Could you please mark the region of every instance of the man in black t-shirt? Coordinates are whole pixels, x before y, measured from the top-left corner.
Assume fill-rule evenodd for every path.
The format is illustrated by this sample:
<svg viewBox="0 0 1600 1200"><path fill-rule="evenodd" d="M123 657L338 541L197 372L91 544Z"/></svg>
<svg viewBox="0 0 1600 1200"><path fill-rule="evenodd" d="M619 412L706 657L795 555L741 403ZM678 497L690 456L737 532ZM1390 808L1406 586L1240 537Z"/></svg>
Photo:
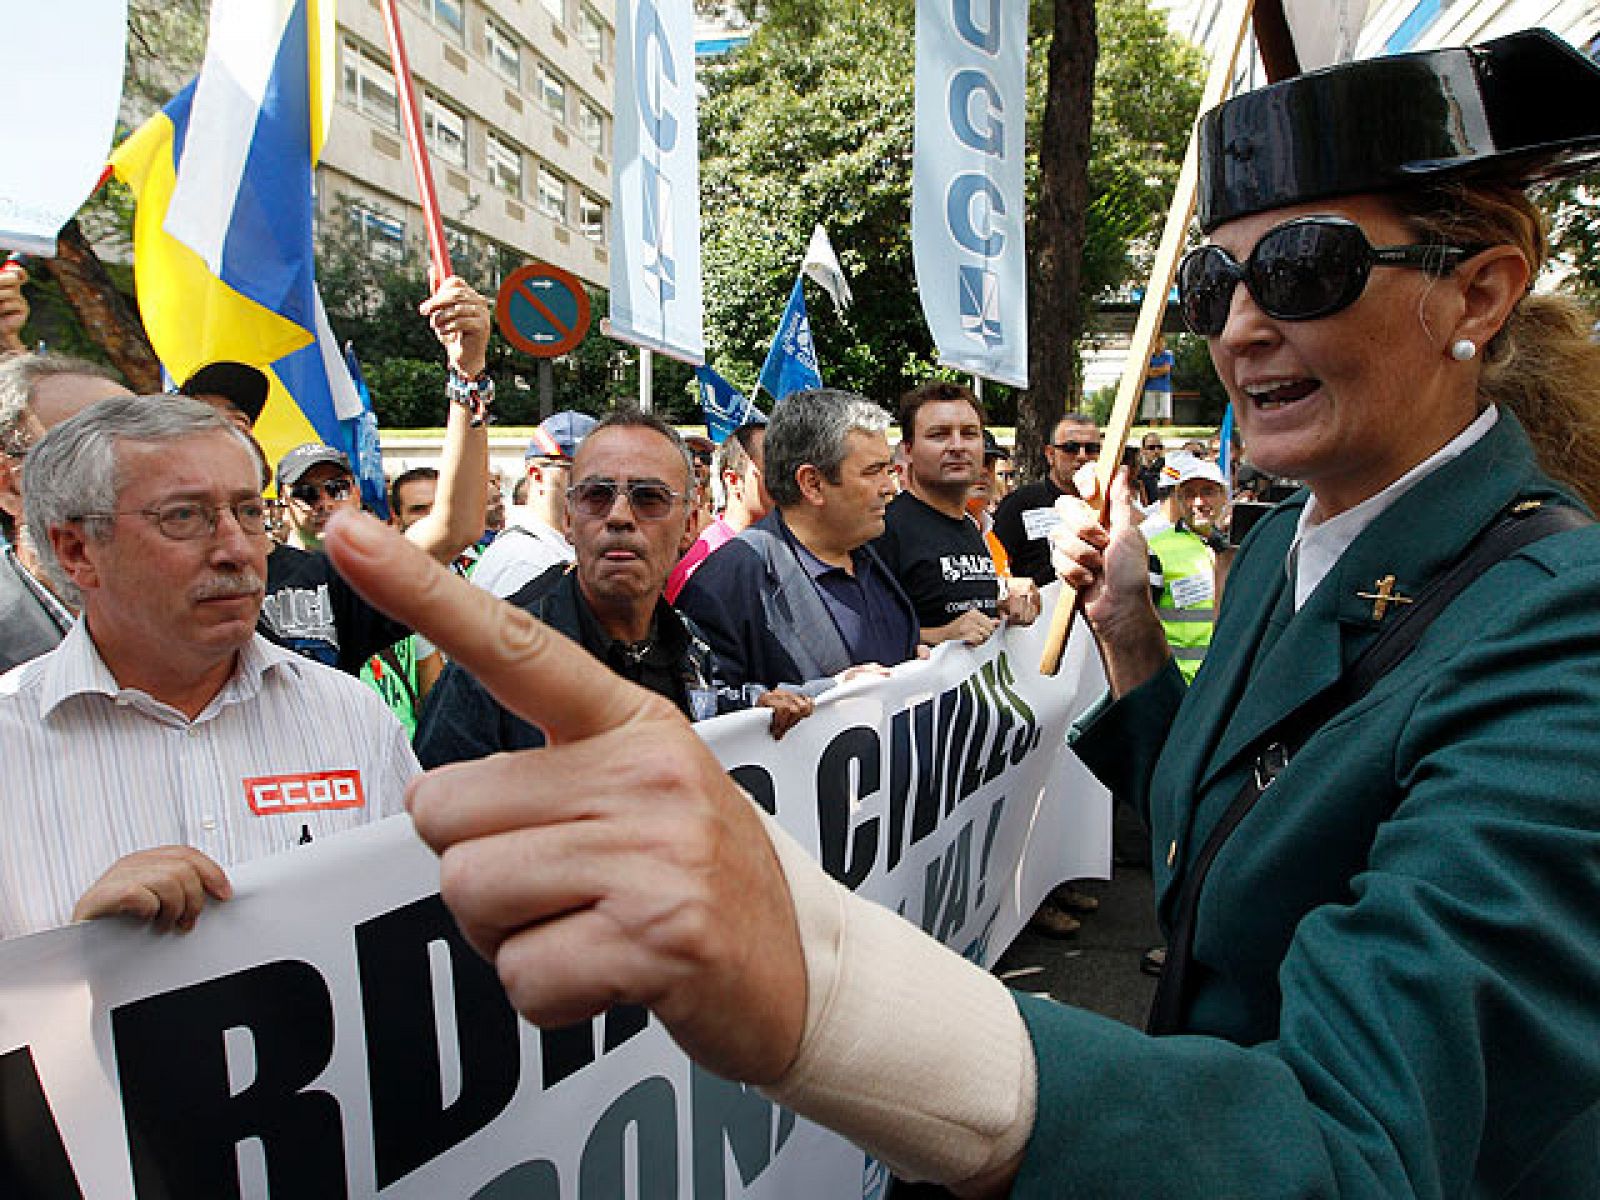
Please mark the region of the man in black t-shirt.
<svg viewBox="0 0 1600 1200"><path fill-rule="evenodd" d="M1101 448L1101 434L1091 418L1081 413L1067 413L1055 427L1051 443L1044 448L1049 470L1046 478L1019 488L1001 503L995 514L994 531L1006 551L1013 575L1032 578L1040 588L1054 581L1055 574L1051 566L1048 533L1058 523L1053 504L1060 495L1077 495L1072 476L1083 465L1097 461Z"/></svg>
<svg viewBox="0 0 1600 1200"><path fill-rule="evenodd" d="M921 641L928 646L955 639L977 646L991 636L1003 616L1023 625L1038 617L1039 595L1031 581L1022 581L1023 586L1004 590L981 532L966 511L966 500L984 470L983 413L969 389L953 383L931 382L908 393L901 402L900 422L908 466L906 488L887 507L884 532L872 545L911 599L921 627Z"/></svg>

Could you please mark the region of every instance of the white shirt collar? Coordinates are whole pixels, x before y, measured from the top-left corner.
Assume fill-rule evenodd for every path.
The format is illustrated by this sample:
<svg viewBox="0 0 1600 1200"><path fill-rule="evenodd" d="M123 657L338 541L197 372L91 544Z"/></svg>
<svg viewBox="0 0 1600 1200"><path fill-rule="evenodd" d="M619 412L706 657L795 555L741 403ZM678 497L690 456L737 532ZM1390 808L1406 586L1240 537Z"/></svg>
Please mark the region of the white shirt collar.
<svg viewBox="0 0 1600 1200"><path fill-rule="evenodd" d="M1459 434L1438 451L1374 496L1335 516L1324 518L1314 494L1302 509L1295 537L1286 555L1286 569L1295 589L1295 610L1299 610L1357 537L1378 517L1425 477L1459 456L1485 436L1498 420L1498 410L1492 404Z"/></svg>
<svg viewBox="0 0 1600 1200"><path fill-rule="evenodd" d="M41 660L40 716L46 719L61 704L78 695L103 695L118 703L130 704L152 715L173 714L186 721L182 714L138 689L121 687L105 664L87 630L85 619L80 616L55 650ZM228 704L250 700L260 692L267 673L281 669L297 675L306 664L300 657L255 633L242 647L233 674L194 723L202 723Z"/></svg>

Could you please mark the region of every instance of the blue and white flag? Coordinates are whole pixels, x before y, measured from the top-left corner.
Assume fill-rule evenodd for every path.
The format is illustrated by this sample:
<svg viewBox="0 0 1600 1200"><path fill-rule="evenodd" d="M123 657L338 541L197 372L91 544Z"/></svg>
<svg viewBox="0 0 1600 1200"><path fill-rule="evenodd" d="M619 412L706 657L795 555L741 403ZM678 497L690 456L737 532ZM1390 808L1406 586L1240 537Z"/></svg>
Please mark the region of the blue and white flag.
<svg viewBox="0 0 1600 1200"><path fill-rule="evenodd" d="M766 424L767 418L751 399L741 392L711 367L702 365L696 369L698 388L708 436L713 443L720 445L736 430L748 424Z"/></svg>
<svg viewBox="0 0 1600 1200"><path fill-rule="evenodd" d="M685 0L620 0L617 6L616 69L614 108L613 219L609 335L697 365L704 361L700 235L697 109L692 6Z"/></svg>
<svg viewBox="0 0 1600 1200"><path fill-rule="evenodd" d="M1219 432L1218 465L1231 491L1232 483L1232 445L1234 426L1234 411L1231 402L1227 404Z"/></svg>
<svg viewBox="0 0 1600 1200"><path fill-rule="evenodd" d="M1028 0L918 0L915 82L916 99L912 215L914 264L921 301L942 364L1016 387L1028 386L1026 261L1024 239L1025 76Z"/></svg>
<svg viewBox="0 0 1600 1200"><path fill-rule="evenodd" d="M346 340L343 350L343 358L350 378L362 404L362 413L340 422L346 439L341 447L347 453L358 481L364 506L386 520L390 517L387 485L383 467L377 422L369 391L352 342Z"/></svg>
<svg viewBox="0 0 1600 1200"><path fill-rule="evenodd" d="M758 381L758 386L778 402L793 392L823 387L819 366L805 303L802 276L796 280Z"/></svg>

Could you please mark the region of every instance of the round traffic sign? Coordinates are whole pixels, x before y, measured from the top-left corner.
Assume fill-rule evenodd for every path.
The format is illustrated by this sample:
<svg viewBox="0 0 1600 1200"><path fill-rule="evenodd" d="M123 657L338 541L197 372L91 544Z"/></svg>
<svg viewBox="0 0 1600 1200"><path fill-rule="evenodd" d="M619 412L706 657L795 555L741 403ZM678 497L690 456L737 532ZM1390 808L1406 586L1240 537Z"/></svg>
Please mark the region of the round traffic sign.
<svg viewBox="0 0 1600 1200"><path fill-rule="evenodd" d="M589 297L583 283L571 273L546 264L532 263L516 269L504 281L497 295L496 314L500 333L516 348L536 357L547 358L568 353L582 341L590 325L591 313Z"/></svg>

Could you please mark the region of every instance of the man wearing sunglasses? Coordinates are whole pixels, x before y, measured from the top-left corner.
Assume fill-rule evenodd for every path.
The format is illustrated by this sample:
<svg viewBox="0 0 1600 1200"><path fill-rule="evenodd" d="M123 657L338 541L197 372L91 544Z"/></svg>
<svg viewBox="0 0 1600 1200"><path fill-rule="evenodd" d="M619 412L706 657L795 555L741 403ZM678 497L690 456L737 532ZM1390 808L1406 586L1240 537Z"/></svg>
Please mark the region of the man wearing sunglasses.
<svg viewBox="0 0 1600 1200"><path fill-rule="evenodd" d="M104 916L130 916L164 929L192 927L205 904L231 894L225 869L402 811L404 787L418 769L403 732L376 696L355 681L271 644L255 631L269 555L262 471L247 436L216 411L187 398L126 396L99 402L46 434L29 456L28 524L57 585L81 597L81 614L56 649L0 677L0 741L7 749L7 777L0 794L0 938Z"/></svg>
<svg viewBox="0 0 1600 1200"><path fill-rule="evenodd" d="M1048 535L1056 522L1054 503L1061 495L1078 496L1072 477L1082 466L1097 461L1101 450L1102 436L1090 416L1077 412L1067 414L1057 423L1050 443L1045 448L1048 471L1046 478L1018 488L1002 501L995 513L994 531L1009 558L1012 575L1030 578L1041 588L1054 581L1055 575L1050 562Z"/></svg>
<svg viewBox="0 0 1600 1200"><path fill-rule="evenodd" d="M667 699L693 721L747 706L743 694L726 686L707 642L663 598L669 573L689 543L694 479L689 451L676 431L653 415L618 409L599 422L577 449L566 497L566 523L576 562L553 566L507 599L582 646L617 674ZM419 720L415 742L418 757L430 767L544 745L543 732L504 709L475 677L459 666L449 665L430 694ZM778 737L812 710L809 698L793 693L766 692L756 702L773 710L772 731Z"/></svg>

